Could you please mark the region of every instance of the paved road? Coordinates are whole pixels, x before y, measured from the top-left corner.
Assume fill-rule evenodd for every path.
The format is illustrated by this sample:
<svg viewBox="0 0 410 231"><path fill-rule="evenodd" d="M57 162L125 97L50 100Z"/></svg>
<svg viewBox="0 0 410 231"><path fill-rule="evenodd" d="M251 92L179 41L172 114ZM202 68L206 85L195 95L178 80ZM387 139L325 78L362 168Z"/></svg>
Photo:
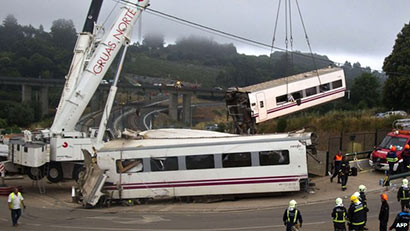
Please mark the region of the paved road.
<svg viewBox="0 0 410 231"><path fill-rule="evenodd" d="M73 208L59 208L55 209L36 207L30 207L30 201L27 201L28 207L20 220L22 224L15 230L109 230L107 231L116 230L124 231L133 230L150 230L167 231L182 230L186 231L190 230L211 231L248 230L284 230L281 219L284 209L283 207L276 207L260 209L255 209L235 211L234 206L231 211L219 212L201 212L199 208L198 211L182 212L172 212L173 205L169 203L149 205L159 208L163 212L156 212L152 211L147 212L139 210L138 206L128 207L116 207L101 209L95 209L87 210L79 207ZM306 231L323 230L332 230L332 226L330 216L330 212L333 207L333 201L300 206L301 211L305 222L302 230ZM370 212L369 217L369 230L378 230L378 224L377 217L380 205L379 196L379 192L370 192L368 195L368 200ZM6 198L2 197L0 200L1 204L0 217L0 230L13 230L9 216L9 212L6 208ZM399 204L394 199L395 192L388 193L391 207L390 224L399 208ZM249 200L243 200L243 203L249 203ZM197 207L201 207L200 203ZM347 198L345 202L347 205Z"/></svg>

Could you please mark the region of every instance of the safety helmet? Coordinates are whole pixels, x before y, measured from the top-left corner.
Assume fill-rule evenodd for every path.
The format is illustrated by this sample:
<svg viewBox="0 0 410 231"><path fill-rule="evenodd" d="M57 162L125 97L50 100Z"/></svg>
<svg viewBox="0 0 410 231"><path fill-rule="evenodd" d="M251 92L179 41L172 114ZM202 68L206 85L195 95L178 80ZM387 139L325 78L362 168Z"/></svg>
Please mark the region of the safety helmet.
<svg viewBox="0 0 410 231"><path fill-rule="evenodd" d="M410 149L410 145L408 144L407 144L403 147L406 149Z"/></svg>
<svg viewBox="0 0 410 231"><path fill-rule="evenodd" d="M386 202L388 199L388 198L387 194L384 193L380 195L381 199L385 200Z"/></svg>
<svg viewBox="0 0 410 231"><path fill-rule="evenodd" d="M335 202L337 206L338 205L342 205L343 203L343 202L342 198L336 198Z"/></svg>
<svg viewBox="0 0 410 231"><path fill-rule="evenodd" d="M289 207L291 208L295 208L297 203L295 200L291 200L289 203Z"/></svg>
<svg viewBox="0 0 410 231"><path fill-rule="evenodd" d="M358 198L360 197L360 193L358 192L354 192L356 193L352 194Z"/></svg>
<svg viewBox="0 0 410 231"><path fill-rule="evenodd" d="M390 150L392 151L396 151L396 147L395 146L391 146Z"/></svg>
<svg viewBox="0 0 410 231"><path fill-rule="evenodd" d="M402 184L407 186L408 184L408 180L407 179L403 179L402 182Z"/></svg>
<svg viewBox="0 0 410 231"><path fill-rule="evenodd" d="M354 203L356 203L358 201L358 197L357 196L353 194L350 198L350 201Z"/></svg>
<svg viewBox="0 0 410 231"><path fill-rule="evenodd" d="M366 186L364 185L360 185L359 188L359 192L365 192L366 190Z"/></svg>

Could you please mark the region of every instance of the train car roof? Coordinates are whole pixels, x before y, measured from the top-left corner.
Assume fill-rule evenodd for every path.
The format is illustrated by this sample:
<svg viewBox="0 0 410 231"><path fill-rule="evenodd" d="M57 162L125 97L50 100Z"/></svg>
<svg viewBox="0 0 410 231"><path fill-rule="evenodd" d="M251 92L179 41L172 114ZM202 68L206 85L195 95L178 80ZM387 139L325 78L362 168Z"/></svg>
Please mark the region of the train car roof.
<svg viewBox="0 0 410 231"><path fill-rule="evenodd" d="M184 129L159 129L157 130L151 130L140 133L142 139L127 139L113 140L104 144L104 145L99 151L101 152L123 150L144 149L163 148L178 147L201 146L222 144L232 144L262 142L266 142L267 140L278 141L303 140L311 138L311 133L302 132L296 133L269 134L265 135L260 135L242 136L225 133L207 131Z"/></svg>
<svg viewBox="0 0 410 231"><path fill-rule="evenodd" d="M313 77L316 77L317 75L316 71L309 71L311 72L307 72L298 74L269 81L249 86L241 88L237 88L239 92L253 92L270 88L282 85L284 85L287 83L295 82L301 80ZM343 69L342 68L334 67L328 67L330 68L325 68L319 69L317 70L320 76L328 73L339 71Z"/></svg>

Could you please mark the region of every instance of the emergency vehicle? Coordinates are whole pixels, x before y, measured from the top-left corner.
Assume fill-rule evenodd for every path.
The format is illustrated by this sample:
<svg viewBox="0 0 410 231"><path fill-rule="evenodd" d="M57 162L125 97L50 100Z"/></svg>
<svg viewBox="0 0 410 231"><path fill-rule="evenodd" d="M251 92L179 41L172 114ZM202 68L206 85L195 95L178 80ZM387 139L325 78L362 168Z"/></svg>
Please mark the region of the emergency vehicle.
<svg viewBox="0 0 410 231"><path fill-rule="evenodd" d="M386 159L386 156L392 146L396 146L396 153L399 160L394 166L394 171L400 170L399 166L403 161L401 156L403 151L406 144L410 144L410 119L401 119L393 122L393 130L386 135L382 141L373 151L370 156L369 163L372 166L376 169L381 170L388 170L389 166Z"/></svg>

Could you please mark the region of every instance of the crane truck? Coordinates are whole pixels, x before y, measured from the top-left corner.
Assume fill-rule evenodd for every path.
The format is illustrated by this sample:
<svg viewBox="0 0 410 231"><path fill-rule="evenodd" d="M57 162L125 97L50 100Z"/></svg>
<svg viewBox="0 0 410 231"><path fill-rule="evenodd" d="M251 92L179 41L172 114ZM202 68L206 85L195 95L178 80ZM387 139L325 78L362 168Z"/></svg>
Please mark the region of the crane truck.
<svg viewBox="0 0 410 231"><path fill-rule="evenodd" d="M9 146L8 160L4 164L8 172L16 172L26 174L32 179L37 180L46 176L52 182L58 182L65 178L77 178L82 168L83 154L81 150L88 150L92 152L102 144L107 122L117 88L116 86L127 47L130 41L133 26L143 11L149 5L149 0L130 0L127 5L122 7L111 28L105 32L103 36L99 36L104 30L100 27L95 27L103 1L104 0L92 0L82 32L78 36L74 50L74 54L52 126L48 129L35 133L28 131L23 132L25 137L10 141ZM122 56L115 80L110 89L99 130L93 129L88 132L77 131L75 127L94 93L110 66L122 47L124 47Z"/></svg>

